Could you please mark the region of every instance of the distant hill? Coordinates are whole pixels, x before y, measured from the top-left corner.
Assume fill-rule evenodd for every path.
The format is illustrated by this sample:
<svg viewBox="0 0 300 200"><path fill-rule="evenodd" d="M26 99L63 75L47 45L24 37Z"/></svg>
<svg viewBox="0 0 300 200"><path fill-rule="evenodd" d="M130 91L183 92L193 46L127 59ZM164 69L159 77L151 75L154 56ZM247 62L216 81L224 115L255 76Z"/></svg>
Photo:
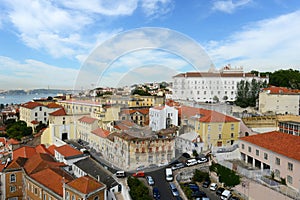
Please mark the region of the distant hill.
<svg viewBox="0 0 300 200"><path fill-rule="evenodd" d="M18 95L35 94L50 94L67 93L71 93L74 91L70 90L54 89L33 89L31 90L14 90L0 91L0 94L5 95Z"/></svg>

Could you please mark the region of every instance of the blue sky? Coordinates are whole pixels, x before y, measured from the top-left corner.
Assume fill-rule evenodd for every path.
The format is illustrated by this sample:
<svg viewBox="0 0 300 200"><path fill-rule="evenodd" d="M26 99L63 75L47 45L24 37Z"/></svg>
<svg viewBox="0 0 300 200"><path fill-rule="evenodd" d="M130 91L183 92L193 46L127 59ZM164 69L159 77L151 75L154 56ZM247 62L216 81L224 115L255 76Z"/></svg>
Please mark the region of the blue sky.
<svg viewBox="0 0 300 200"><path fill-rule="evenodd" d="M243 66L244 70L274 71L283 68L300 69L300 58L299 54L300 40L300 0L191 0L187 1L177 0L130 0L126 1L118 0L114 1L92 0L87 1L77 0L21 0L1 0L0 9L0 89L55 88L73 88L79 81L81 74L91 81L82 87L87 88L92 85L115 86L130 84L136 82L170 80L172 75L184 71L195 70L184 56L172 53L166 49L143 49L145 38L135 39L130 42L139 42L141 49L132 51L119 55L115 54L104 73L103 68L92 71L95 76L91 79L89 75L80 72L89 67L91 62L95 64L91 67L99 66L90 60L96 49L102 58L106 57L116 46L98 48L104 43L114 37L136 29L147 27L153 27L167 29L184 36L190 39L185 41L171 40L168 44L177 43L183 46L182 51L194 56L199 52L193 50L191 42L200 45L217 69L229 63L235 67ZM148 34L146 39L152 42L165 42L161 36ZM124 42L119 44L129 46L129 42ZM207 72L209 66L200 69Z"/></svg>

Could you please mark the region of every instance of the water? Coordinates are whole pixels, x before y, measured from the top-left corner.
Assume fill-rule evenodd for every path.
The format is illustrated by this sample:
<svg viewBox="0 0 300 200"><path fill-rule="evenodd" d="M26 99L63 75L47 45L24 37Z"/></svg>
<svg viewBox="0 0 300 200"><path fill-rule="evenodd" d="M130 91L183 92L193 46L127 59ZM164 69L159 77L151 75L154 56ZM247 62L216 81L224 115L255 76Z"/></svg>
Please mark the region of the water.
<svg viewBox="0 0 300 200"><path fill-rule="evenodd" d="M18 104L25 103L34 99L35 98L46 98L50 96L52 97L57 96L57 94L53 94L49 93L50 94L29 94L11 95L6 95L0 94L0 104L5 104L3 105L10 104Z"/></svg>

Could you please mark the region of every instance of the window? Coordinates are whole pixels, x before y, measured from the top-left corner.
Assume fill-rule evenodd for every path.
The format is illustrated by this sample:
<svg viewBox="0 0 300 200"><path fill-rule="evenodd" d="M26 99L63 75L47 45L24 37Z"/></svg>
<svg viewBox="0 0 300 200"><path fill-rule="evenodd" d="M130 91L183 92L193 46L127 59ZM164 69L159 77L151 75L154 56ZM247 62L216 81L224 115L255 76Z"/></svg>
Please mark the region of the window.
<svg viewBox="0 0 300 200"><path fill-rule="evenodd" d="M242 149L246 148L245 147L244 143L243 145L242 143Z"/></svg>
<svg viewBox="0 0 300 200"><path fill-rule="evenodd" d="M280 177L280 171L277 169L276 168L274 173L275 177L281 178Z"/></svg>
<svg viewBox="0 0 300 200"><path fill-rule="evenodd" d="M256 155L259 156L259 150L256 149Z"/></svg>
<svg viewBox="0 0 300 200"><path fill-rule="evenodd" d="M66 193L66 200L69 200L70 199L70 195L68 191Z"/></svg>
<svg viewBox="0 0 300 200"><path fill-rule="evenodd" d="M37 116L37 112L35 112L35 116Z"/></svg>
<svg viewBox="0 0 300 200"><path fill-rule="evenodd" d="M47 116L47 114L48 113L44 112L44 116Z"/></svg>
<svg viewBox="0 0 300 200"><path fill-rule="evenodd" d="M280 160L277 156L275 160L276 165L280 165Z"/></svg>
<svg viewBox="0 0 300 200"><path fill-rule="evenodd" d="M231 124L231 131L235 130L234 129L234 124Z"/></svg>
<svg viewBox="0 0 300 200"><path fill-rule="evenodd" d="M93 198L95 199L93 200L99 200L99 197L97 196Z"/></svg>
<svg viewBox="0 0 300 200"><path fill-rule="evenodd" d="M220 134L218 135L219 139L222 139L222 134Z"/></svg>
<svg viewBox="0 0 300 200"><path fill-rule="evenodd" d="M234 133L231 133L231 138L234 138Z"/></svg>
<svg viewBox="0 0 300 200"><path fill-rule="evenodd" d="M211 125L208 125L208 133L211 129Z"/></svg>
<svg viewBox="0 0 300 200"><path fill-rule="evenodd" d="M10 181L11 183L16 182L16 175L15 174L11 174L10 177Z"/></svg>
<svg viewBox="0 0 300 200"><path fill-rule="evenodd" d="M251 152L251 147L248 147L248 152Z"/></svg>
<svg viewBox="0 0 300 200"><path fill-rule="evenodd" d="M75 196L73 194L72 196L72 200L75 200Z"/></svg>
<svg viewBox="0 0 300 200"><path fill-rule="evenodd" d="M219 124L218 127L219 132L223 131L222 130L222 124Z"/></svg>
<svg viewBox="0 0 300 200"><path fill-rule="evenodd" d="M16 191L16 187L14 186L10 186L10 192L12 192L12 193Z"/></svg>
<svg viewBox="0 0 300 200"><path fill-rule="evenodd" d="M268 160L268 154L266 153L264 153L264 159L267 160Z"/></svg>
<svg viewBox="0 0 300 200"><path fill-rule="evenodd" d="M288 170L293 171L293 164L289 162L288 163Z"/></svg>
<svg viewBox="0 0 300 200"><path fill-rule="evenodd" d="M39 110L42 111L42 107L39 107Z"/></svg>
<svg viewBox="0 0 300 200"><path fill-rule="evenodd" d="M47 197L45 193L43 196L43 200L47 200Z"/></svg>
<svg viewBox="0 0 300 200"><path fill-rule="evenodd" d="M290 184L294 183L293 182L293 178L292 177L288 175L287 178L287 182Z"/></svg>

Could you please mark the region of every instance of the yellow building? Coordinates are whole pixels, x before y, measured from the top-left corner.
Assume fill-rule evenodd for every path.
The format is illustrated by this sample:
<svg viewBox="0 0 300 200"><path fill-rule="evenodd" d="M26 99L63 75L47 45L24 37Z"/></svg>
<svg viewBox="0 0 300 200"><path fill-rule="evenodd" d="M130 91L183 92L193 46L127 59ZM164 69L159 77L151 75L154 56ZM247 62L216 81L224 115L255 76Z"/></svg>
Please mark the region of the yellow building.
<svg viewBox="0 0 300 200"><path fill-rule="evenodd" d="M202 140L204 144L204 150L210 149L214 147L220 147L231 146L234 142L238 140L239 133L240 129L240 121L232 117L215 111L198 108L183 106L182 105L179 109L180 116L182 125L186 125L189 131L194 131L198 133Z"/></svg>

